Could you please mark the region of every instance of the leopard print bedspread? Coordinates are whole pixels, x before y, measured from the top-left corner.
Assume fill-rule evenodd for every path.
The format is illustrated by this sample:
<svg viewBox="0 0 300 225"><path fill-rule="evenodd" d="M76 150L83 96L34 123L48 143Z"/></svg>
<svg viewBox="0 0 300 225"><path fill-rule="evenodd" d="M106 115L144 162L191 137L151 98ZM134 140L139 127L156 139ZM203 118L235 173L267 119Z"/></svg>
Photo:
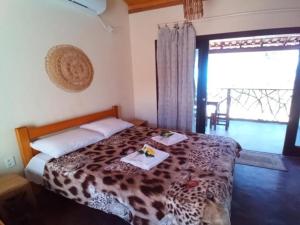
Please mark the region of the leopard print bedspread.
<svg viewBox="0 0 300 225"><path fill-rule="evenodd" d="M134 225L181 225L185 224L196 225L230 225L230 207L232 192L234 162L240 150L239 144L229 138L199 134L187 134L189 139L171 146L165 146L154 141L150 138L161 133L160 129L141 127L132 127L95 144L48 162L45 168L44 179L47 188L79 203L117 215ZM143 170L120 161L121 158L142 148L143 144L148 144L158 149L170 153L169 157L157 166L148 171Z"/></svg>

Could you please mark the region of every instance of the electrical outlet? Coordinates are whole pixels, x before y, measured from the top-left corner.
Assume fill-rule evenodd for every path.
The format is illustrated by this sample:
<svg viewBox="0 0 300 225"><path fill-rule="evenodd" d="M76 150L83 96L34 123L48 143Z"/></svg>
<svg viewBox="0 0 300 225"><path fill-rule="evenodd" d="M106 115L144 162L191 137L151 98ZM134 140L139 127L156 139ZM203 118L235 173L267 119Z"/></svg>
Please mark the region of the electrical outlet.
<svg viewBox="0 0 300 225"><path fill-rule="evenodd" d="M15 167L16 163L15 158L16 157L12 156L10 157L9 157L5 159L4 160L4 161L6 168L11 168Z"/></svg>

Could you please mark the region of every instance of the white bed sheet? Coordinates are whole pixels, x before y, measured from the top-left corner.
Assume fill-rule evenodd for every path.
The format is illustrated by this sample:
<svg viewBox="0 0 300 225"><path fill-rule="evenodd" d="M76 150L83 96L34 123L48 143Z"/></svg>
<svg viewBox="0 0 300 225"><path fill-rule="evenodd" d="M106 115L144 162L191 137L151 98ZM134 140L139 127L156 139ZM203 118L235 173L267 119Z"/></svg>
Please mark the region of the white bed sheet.
<svg viewBox="0 0 300 225"><path fill-rule="evenodd" d="M50 156L44 153L40 153L36 155L29 161L29 162L24 171L25 172L25 176L28 180L37 184L42 185L43 183L43 178L45 167L45 166L53 157Z"/></svg>

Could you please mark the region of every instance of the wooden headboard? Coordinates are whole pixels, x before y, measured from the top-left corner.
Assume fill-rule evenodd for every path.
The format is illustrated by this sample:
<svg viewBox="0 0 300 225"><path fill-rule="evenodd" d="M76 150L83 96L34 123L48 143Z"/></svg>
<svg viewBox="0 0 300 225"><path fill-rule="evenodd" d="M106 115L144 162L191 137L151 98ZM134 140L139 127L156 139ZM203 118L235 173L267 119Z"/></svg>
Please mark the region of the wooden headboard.
<svg viewBox="0 0 300 225"><path fill-rule="evenodd" d="M118 106L113 106L112 109L83 116L59 122L38 127L20 127L15 129L15 131L22 159L24 166L26 166L29 162L32 157L39 153L39 152L35 150L30 147L30 142L40 137L64 130L70 128L79 126L83 124L91 122L102 119L108 117L118 117Z"/></svg>

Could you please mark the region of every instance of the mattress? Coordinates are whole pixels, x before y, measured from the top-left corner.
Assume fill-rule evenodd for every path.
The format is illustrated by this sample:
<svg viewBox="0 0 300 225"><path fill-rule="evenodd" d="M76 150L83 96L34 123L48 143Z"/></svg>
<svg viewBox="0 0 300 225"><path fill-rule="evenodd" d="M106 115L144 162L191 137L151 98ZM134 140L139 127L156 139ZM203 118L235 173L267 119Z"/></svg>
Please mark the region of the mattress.
<svg viewBox="0 0 300 225"><path fill-rule="evenodd" d="M165 146L152 140L151 137L161 134L162 130L144 127L132 127L90 146L81 149L57 159L52 159L44 164L43 182L46 188L77 202L118 216L132 224L167 225L195 224L230 225L230 208L232 192L234 164L241 148L234 140L224 137L191 133L187 134L188 139L172 146ZM145 143L157 149L164 151L170 154L168 158L157 166L148 171L136 167L120 161L121 158L142 148Z"/></svg>

